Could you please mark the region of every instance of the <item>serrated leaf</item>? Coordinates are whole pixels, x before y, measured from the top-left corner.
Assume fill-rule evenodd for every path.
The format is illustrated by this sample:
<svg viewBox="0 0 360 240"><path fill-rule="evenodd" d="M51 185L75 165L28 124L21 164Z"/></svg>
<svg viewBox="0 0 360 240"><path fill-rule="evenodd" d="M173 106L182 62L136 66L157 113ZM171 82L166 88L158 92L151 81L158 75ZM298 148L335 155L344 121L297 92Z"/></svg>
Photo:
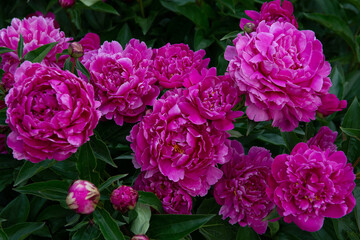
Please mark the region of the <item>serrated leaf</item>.
<svg viewBox="0 0 360 240"><path fill-rule="evenodd" d="M99 209L99 208L95 210L93 214L94 218L94 222L99 226L102 233L105 239L106 240L115 240L113 239L120 240L125 240L124 236L120 230L116 222L105 209Z"/></svg>
<svg viewBox="0 0 360 240"><path fill-rule="evenodd" d="M57 180L50 180L52 181L38 182L34 183L26 185L27 186L18 187L14 189L16 191L25 194L30 194L34 195L51 200L65 202L66 197L68 192L69 184L69 183L63 181Z"/></svg>
<svg viewBox="0 0 360 240"><path fill-rule="evenodd" d="M161 202L159 199L154 193L150 192L138 191L139 195L139 196L138 202L141 203L146 204L150 206L156 210L160 213L163 213L163 207Z"/></svg>
<svg viewBox="0 0 360 240"><path fill-rule="evenodd" d="M53 42L39 47L29 52L24 56L24 60L26 60L35 63L39 63L43 61L43 60L47 55L53 48L57 43L58 42Z"/></svg>
<svg viewBox="0 0 360 240"><path fill-rule="evenodd" d="M46 160L38 163L34 163L27 161L26 160L24 164L21 168L19 172L15 181L14 186L16 186L32 177L38 173L50 167L56 163L56 161L54 160Z"/></svg>
<svg viewBox="0 0 360 240"><path fill-rule="evenodd" d="M46 223L32 222L27 222L23 223L19 223L12 226L8 228L4 229L4 231L7 235L9 240L22 240L26 238L31 234L36 231L42 228L45 224Z"/></svg>
<svg viewBox="0 0 360 240"><path fill-rule="evenodd" d="M17 52L19 60L20 59L22 59L23 55L24 41L23 36L20 34L18 43L17 48Z"/></svg>
<svg viewBox="0 0 360 240"><path fill-rule="evenodd" d="M11 52L14 52L14 50L6 47L0 47L0 54Z"/></svg>

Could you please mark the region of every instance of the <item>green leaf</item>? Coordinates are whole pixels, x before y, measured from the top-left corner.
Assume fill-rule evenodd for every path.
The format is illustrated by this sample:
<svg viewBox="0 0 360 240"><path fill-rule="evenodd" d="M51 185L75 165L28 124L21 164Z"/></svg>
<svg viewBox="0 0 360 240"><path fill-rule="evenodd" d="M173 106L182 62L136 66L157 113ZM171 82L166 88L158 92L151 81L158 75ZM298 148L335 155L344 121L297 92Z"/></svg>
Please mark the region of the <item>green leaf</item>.
<svg viewBox="0 0 360 240"><path fill-rule="evenodd" d="M66 59L64 65L63 70L67 70L71 72L72 71L73 61L72 63L72 58L70 57Z"/></svg>
<svg viewBox="0 0 360 240"><path fill-rule="evenodd" d="M56 60L59 61L59 58L64 55L69 55L68 49L64 49L61 53L57 53L56 56Z"/></svg>
<svg viewBox="0 0 360 240"><path fill-rule="evenodd" d="M344 84L344 91L343 96L348 102L353 100L355 97L360 96L360 80L359 82L360 76L360 70L355 71L351 72L350 73L346 75L346 81Z"/></svg>
<svg viewBox="0 0 360 240"><path fill-rule="evenodd" d="M22 34L20 34L18 43L17 48L17 52L19 60L20 58L21 60L23 56L24 40Z"/></svg>
<svg viewBox="0 0 360 240"><path fill-rule="evenodd" d="M24 56L24 60L26 60L35 63L40 63L53 48L57 43L58 42L52 42L54 43L50 43L37 48L36 49L29 52Z"/></svg>
<svg viewBox="0 0 360 240"><path fill-rule="evenodd" d="M19 172L15 181L14 186L16 186L23 182L27 180L38 173L50 167L55 164L56 161L54 160L47 160L37 163L33 163L29 161L25 161L24 165L21 168Z"/></svg>
<svg viewBox="0 0 360 240"><path fill-rule="evenodd" d="M126 22L120 30L117 36L116 40L123 46L124 46L129 42L132 37L131 30L128 24Z"/></svg>
<svg viewBox="0 0 360 240"><path fill-rule="evenodd" d="M90 74L88 70L86 68L79 60L78 58L76 61L76 68L83 74L87 77L88 81L90 81Z"/></svg>
<svg viewBox="0 0 360 240"><path fill-rule="evenodd" d="M97 2L90 6L90 9L97 11L99 11L112 14L119 15L120 15L115 8L114 8L110 5L106 3L105 3L102 1L97 1Z"/></svg>
<svg viewBox="0 0 360 240"><path fill-rule="evenodd" d="M96 2L103 1L101 0L80 0L83 4L89 7L96 3Z"/></svg>
<svg viewBox="0 0 360 240"><path fill-rule="evenodd" d="M51 205L46 208L41 212L40 213L36 220L40 222L54 218L64 218L73 214L73 211L69 210L70 209L65 209L59 205Z"/></svg>
<svg viewBox="0 0 360 240"><path fill-rule="evenodd" d="M351 137L353 137L359 140L360 142L360 129L346 128L340 127L341 130L347 135Z"/></svg>
<svg viewBox="0 0 360 240"><path fill-rule="evenodd" d="M151 210L149 206L138 202L134 210L129 213L134 214L136 214L136 216L134 220L132 221L131 226L131 231L135 234L137 235L146 234L147 231L149 227L151 215Z"/></svg>
<svg viewBox="0 0 360 240"><path fill-rule="evenodd" d="M212 38L210 39L205 36L204 30L200 29L195 32L194 41L194 50L198 51L196 50L204 49L210 46L214 41L214 39Z"/></svg>
<svg viewBox="0 0 360 240"><path fill-rule="evenodd" d="M161 202L159 199L154 193L150 192L138 191L139 195L139 196L138 202L141 203L146 204L150 206L156 210L160 213L163 213L163 207Z"/></svg>
<svg viewBox="0 0 360 240"><path fill-rule="evenodd" d="M94 218L94 222L98 225L99 225L101 231L105 239L106 240L115 240L113 239L120 240L125 240L124 236L120 230L116 222L105 209L99 209L99 208L95 210L93 214Z"/></svg>
<svg viewBox="0 0 360 240"><path fill-rule="evenodd" d="M360 187L356 186L358 187L355 187L354 191L353 191L355 199L356 199L356 204L354 210L355 217L357 225L357 226L360 233Z"/></svg>
<svg viewBox="0 0 360 240"><path fill-rule="evenodd" d="M342 126L343 128L347 128L360 129L360 120L359 122L360 116L360 106L357 98L355 96L355 98L345 114Z"/></svg>
<svg viewBox="0 0 360 240"><path fill-rule="evenodd" d="M280 216L277 211L276 206L266 217L261 220L263 221L267 221L272 220L278 218L280 218Z"/></svg>
<svg viewBox="0 0 360 240"><path fill-rule="evenodd" d="M143 34L146 35L155 19L157 15L157 12L153 11L151 11L149 16L148 18L144 18L137 16L135 18L135 22L141 27L142 31Z"/></svg>
<svg viewBox="0 0 360 240"><path fill-rule="evenodd" d="M236 237L236 240L245 240L243 239L250 240L260 240L259 236L258 235L252 228L248 227L239 227Z"/></svg>
<svg viewBox="0 0 360 240"><path fill-rule="evenodd" d="M68 193L68 189L70 184L66 182L58 180L50 180L52 181L38 182L34 183L24 186L16 188L14 190L21 193L26 194L30 194L34 195L51 200L65 202L66 197Z"/></svg>
<svg viewBox="0 0 360 240"><path fill-rule="evenodd" d="M71 239L72 240L91 240L98 239L99 235L101 234L99 230L94 225L90 224L87 223L86 226L84 226L75 232Z"/></svg>
<svg viewBox="0 0 360 240"><path fill-rule="evenodd" d="M220 40L221 41L229 39L231 40L235 39L238 35L239 34L243 33L238 31L234 31L232 32L231 32L222 37Z"/></svg>
<svg viewBox="0 0 360 240"><path fill-rule="evenodd" d="M46 223L32 222L27 222L23 223L19 223L12 226L8 228L4 229L4 231L7 235L9 240L22 240L26 238L31 234L36 231L42 228L45 224Z"/></svg>
<svg viewBox="0 0 360 240"><path fill-rule="evenodd" d="M1 227L0 228L0 240L8 240L8 237Z"/></svg>
<svg viewBox="0 0 360 240"><path fill-rule="evenodd" d="M93 152L96 158L112 166L113 167L117 168L117 166L114 162L112 158L109 150L106 144L96 135L97 136L92 137L90 143L93 150Z"/></svg>
<svg viewBox="0 0 360 240"><path fill-rule="evenodd" d="M208 215L196 214L198 215L164 215L158 214L160 215L153 215L151 218L149 231L148 231L147 235L152 238L159 240L177 240L182 238L199 228L206 223L215 216L214 214Z"/></svg>
<svg viewBox="0 0 360 240"><path fill-rule="evenodd" d="M4 224L5 226L9 226L13 225L17 223L25 222L27 219L29 214L30 208L30 204L28 199L25 195L21 194L13 200L7 205L2 210L0 213L0 217L5 219L7 220Z"/></svg>
<svg viewBox="0 0 360 240"><path fill-rule="evenodd" d="M11 52L14 52L14 50L9 48L4 47L0 47L0 54Z"/></svg>
<svg viewBox="0 0 360 240"><path fill-rule="evenodd" d="M258 135L257 138L258 139L267 143L269 143L275 145L282 146L286 146L286 144L284 140L284 138L277 134L271 133L263 133Z"/></svg>
<svg viewBox="0 0 360 240"><path fill-rule="evenodd" d="M90 144L88 141L87 143L83 144L79 149L79 153L78 158L77 165L76 165L78 170L79 176L80 179L87 180L91 182L97 186L99 183L99 173L95 172L96 166L97 166L97 162Z"/></svg>
<svg viewBox="0 0 360 240"><path fill-rule="evenodd" d="M293 132L281 132L281 134L284 140L289 151L293 151L292 150L296 144L297 144L302 141L298 138L298 136Z"/></svg>
<svg viewBox="0 0 360 240"><path fill-rule="evenodd" d="M127 176L129 174L121 174L119 175L113 176L109 178L98 188L100 192L104 190L108 187L114 182L118 180Z"/></svg>

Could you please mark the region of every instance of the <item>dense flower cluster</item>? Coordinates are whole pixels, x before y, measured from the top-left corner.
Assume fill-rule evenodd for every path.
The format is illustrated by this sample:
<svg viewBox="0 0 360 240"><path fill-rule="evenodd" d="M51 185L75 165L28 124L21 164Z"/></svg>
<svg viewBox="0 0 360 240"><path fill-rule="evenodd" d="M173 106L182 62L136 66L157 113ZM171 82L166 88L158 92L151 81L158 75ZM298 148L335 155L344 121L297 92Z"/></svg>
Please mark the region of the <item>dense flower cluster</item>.
<svg viewBox="0 0 360 240"><path fill-rule="evenodd" d="M224 172L224 176L214 185L214 195L218 204L222 205L219 214L223 215L223 219L230 218L229 222L232 224L239 223L240 227L248 225L254 229L257 233L261 234L265 233L267 226L267 221L262 221L263 218L267 216L274 207L274 203L268 198L265 191L268 186L267 179L270 175L271 167L273 160L269 151L260 147L252 147L249 151L248 155L244 155L243 148L239 142L234 140L230 143L233 151L231 160L220 168Z"/></svg>
<svg viewBox="0 0 360 240"><path fill-rule="evenodd" d="M68 71L64 71L54 67L50 67L37 63L31 63L26 61L19 67L15 73L15 82L14 86L6 97L7 111L7 122L12 131L9 135L7 141L9 147L13 149L13 154L16 159L25 159L34 162L38 162L47 159L64 160L77 150L77 148L86 142L93 133L93 130L96 126L100 117L100 113L97 109L99 103L94 100L94 94L93 87Z"/></svg>

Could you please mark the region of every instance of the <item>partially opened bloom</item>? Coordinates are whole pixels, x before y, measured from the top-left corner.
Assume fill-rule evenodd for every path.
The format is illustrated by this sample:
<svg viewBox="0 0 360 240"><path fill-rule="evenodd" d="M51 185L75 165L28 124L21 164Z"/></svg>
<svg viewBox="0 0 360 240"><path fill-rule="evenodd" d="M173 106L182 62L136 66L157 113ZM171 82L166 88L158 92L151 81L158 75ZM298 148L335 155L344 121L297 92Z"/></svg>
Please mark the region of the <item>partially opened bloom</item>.
<svg viewBox="0 0 360 240"><path fill-rule="evenodd" d="M63 8L67 8L72 7L75 3L77 1L73 0L60 0L58 1L60 6Z"/></svg>
<svg viewBox="0 0 360 240"><path fill-rule="evenodd" d="M158 172L147 178L145 176L147 172L142 172L135 181L134 188L140 190L148 192L152 192L161 200L165 213L172 214L191 214L192 204L192 199L190 195L177 183L170 180L165 176L159 172Z"/></svg>
<svg viewBox="0 0 360 240"><path fill-rule="evenodd" d="M261 21L255 32L238 36L234 41L235 47L230 46L226 49L225 58L229 61L228 70L229 74L236 82L240 91L246 95L246 113L249 118L255 121L264 121L273 120L272 126L278 127L283 131L291 131L297 127L300 121L308 122L315 119L316 111L323 105L322 97L328 94L331 82L328 76L331 70L330 64L325 59L320 41L315 38L314 32L308 30L300 31L289 22L276 22L268 26L265 21Z"/></svg>
<svg viewBox="0 0 360 240"><path fill-rule="evenodd" d="M153 58L154 62L152 71L159 82L159 85L165 88L174 88L183 86L183 82L190 72L195 69L198 71L200 71L208 66L210 59L202 59L205 55L205 51L201 50L194 52L190 49L188 45L182 43L178 44L171 44L169 43L164 46L158 49L154 49L154 54Z"/></svg>
<svg viewBox="0 0 360 240"><path fill-rule="evenodd" d="M230 143L233 151L231 160L220 168L224 172L224 176L214 185L214 196L218 204L222 205L219 214L223 215L223 219L230 218L229 222L232 224L238 223L242 227L247 226L252 227L257 233L261 234L265 233L267 226L267 221L262 222L262 219L268 215L274 207L274 203L270 200L265 191L268 186L267 179L271 173L271 165L273 160L269 151L264 148L258 147L252 147L249 151L248 155L244 155L244 152L240 143L234 140Z"/></svg>
<svg viewBox="0 0 360 240"><path fill-rule="evenodd" d="M47 159L64 160L77 151L78 147L87 142L98 122L101 114L97 109L100 103L94 100L94 95L93 88L89 83L85 82L71 73L54 67L48 67L38 63L31 63L26 60L17 70L15 74L15 83L13 88L9 92L5 99L8 107L7 112L7 122L12 131L9 135L7 141L9 147L13 149L13 154L16 159L25 159L35 163Z"/></svg>
<svg viewBox="0 0 360 240"><path fill-rule="evenodd" d="M260 12L255 11L251 10L245 10L245 13L253 20L247 20L249 19L242 18L240 22L240 28L244 30L244 26L248 23L253 23L255 29L260 22L264 20L269 26L275 22L287 22L293 24L298 29L298 24L293 14L293 6L291 2L286 0L283 1L279 0L273 0L275 1L265 2L262 6Z"/></svg>
<svg viewBox="0 0 360 240"><path fill-rule="evenodd" d="M92 213L95 209L98 203L100 198L100 194L98 190L94 184L88 181L84 180L77 180L70 186L66 200L66 202L69 208L79 214L88 214Z"/></svg>
<svg viewBox="0 0 360 240"><path fill-rule="evenodd" d="M269 178L269 186L266 191L271 200L275 202L280 216L284 216L284 221L288 223L293 222L303 230L313 232L321 229L325 217L336 218L340 218L351 212L355 205L355 199L352 193L355 186L353 168L342 151L331 152L329 149L323 150L314 145L309 146L305 143L299 143L294 148L290 154L283 154L276 157L272 165L272 174Z"/></svg>
<svg viewBox="0 0 360 240"><path fill-rule="evenodd" d="M333 131L326 126L322 126L324 127L321 127L316 135L308 140L307 143L309 147L314 146L314 145L321 149L323 151L327 150L328 148L330 151L331 152L335 152L337 151L337 147L334 143L336 139L338 133L335 131Z"/></svg>
<svg viewBox="0 0 360 240"><path fill-rule="evenodd" d="M321 96L322 105L318 108L317 112L323 115L323 116L327 116L333 114L334 112L341 111L347 107L347 101L345 100L340 100L333 94L326 94Z"/></svg>
<svg viewBox="0 0 360 240"><path fill-rule="evenodd" d="M134 152L134 157L133 162L136 168L141 168L142 171L146 171L146 178L150 177L158 171L172 181L176 182L192 196L200 195L204 197L211 185L215 184L222 175L222 171L217 168L217 164L222 164L227 161L228 147L225 143L227 142L228 133L218 130L210 122L195 124L181 109L181 104L185 101L182 89L176 89L171 91L167 91L162 97L154 103L153 111L146 114L140 123L134 126L130 133L128 139Z"/></svg>
<svg viewBox="0 0 360 240"><path fill-rule="evenodd" d="M131 187L129 186L122 185L113 191L111 195L110 200L113 205L114 209L120 211L121 213L125 213L129 210L133 210L135 207L139 196L138 192Z"/></svg>

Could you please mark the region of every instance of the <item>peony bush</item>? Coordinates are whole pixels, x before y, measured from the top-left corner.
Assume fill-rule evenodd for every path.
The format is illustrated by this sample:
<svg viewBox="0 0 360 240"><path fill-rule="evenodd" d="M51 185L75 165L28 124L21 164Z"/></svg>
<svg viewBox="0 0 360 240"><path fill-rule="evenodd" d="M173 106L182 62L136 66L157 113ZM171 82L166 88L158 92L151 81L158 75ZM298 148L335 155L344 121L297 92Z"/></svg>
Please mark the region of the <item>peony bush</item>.
<svg viewBox="0 0 360 240"><path fill-rule="evenodd" d="M360 115L359 90L360 63L358 13L356 1L271 1L189 1L141 0L135 1L86 0L1 3L0 40L0 239L171 239L175 240L192 239L300 239L358 239L360 222L357 203L359 199L360 126L357 120Z"/></svg>

